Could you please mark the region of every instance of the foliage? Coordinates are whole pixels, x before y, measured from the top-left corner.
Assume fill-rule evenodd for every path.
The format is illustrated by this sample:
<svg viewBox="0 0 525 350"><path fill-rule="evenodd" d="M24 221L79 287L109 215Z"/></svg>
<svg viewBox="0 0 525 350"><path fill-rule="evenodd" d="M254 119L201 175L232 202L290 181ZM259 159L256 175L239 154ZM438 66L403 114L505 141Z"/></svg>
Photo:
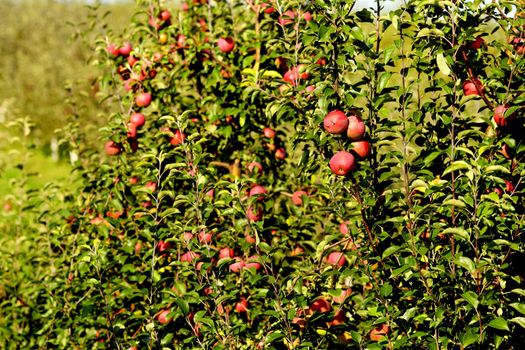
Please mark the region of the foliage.
<svg viewBox="0 0 525 350"><path fill-rule="evenodd" d="M278 1L266 6L250 1L193 1L184 7L166 8L142 2L125 37L100 37L98 49L102 70L108 72L99 79L106 103L115 107L101 131L107 155L84 151L77 169L82 187L60 215L49 213L50 261L62 262L45 304L48 314L26 311L32 322L45 325L38 334L26 338L27 346L111 349L119 348L308 349L378 349L519 348L524 339L525 307L522 270L524 209L523 200L523 69L522 14L510 15L513 2L409 1L402 9L386 14L380 8L355 12L350 1L334 0L308 2ZM336 109L363 119L372 155L362 158L352 137L328 133L323 127L325 115ZM342 150L352 151L358 163L345 177L333 174L328 163L333 155ZM31 332L6 330L7 343ZM143 126L129 122L133 113L142 113L146 120ZM498 106L508 106L503 116L495 115ZM226 41L218 45L220 38L233 38L234 48ZM10 302L5 309L12 313L16 305ZM467 79L475 85L468 91ZM292 195L301 189L306 195Z"/></svg>

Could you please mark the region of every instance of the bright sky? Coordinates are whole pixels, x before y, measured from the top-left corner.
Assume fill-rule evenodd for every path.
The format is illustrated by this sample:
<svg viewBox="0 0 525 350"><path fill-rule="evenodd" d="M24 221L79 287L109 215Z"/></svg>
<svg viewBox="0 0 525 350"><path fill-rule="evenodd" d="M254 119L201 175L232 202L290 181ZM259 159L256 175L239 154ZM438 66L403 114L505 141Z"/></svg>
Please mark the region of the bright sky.
<svg viewBox="0 0 525 350"><path fill-rule="evenodd" d="M381 2L384 7L385 10L391 10L396 8L401 4L401 0L382 0ZM357 0L356 7L357 10L367 7L371 7L375 8L376 4L376 1L372 0Z"/></svg>

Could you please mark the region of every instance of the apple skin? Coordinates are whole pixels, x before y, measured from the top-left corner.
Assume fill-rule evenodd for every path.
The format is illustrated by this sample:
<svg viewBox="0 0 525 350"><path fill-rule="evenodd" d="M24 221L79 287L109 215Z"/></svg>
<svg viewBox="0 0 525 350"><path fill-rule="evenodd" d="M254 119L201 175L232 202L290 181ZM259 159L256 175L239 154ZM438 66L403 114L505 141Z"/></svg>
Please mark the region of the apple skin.
<svg viewBox="0 0 525 350"><path fill-rule="evenodd" d="M501 127L505 127L512 123L515 117L514 115L505 116L506 111L509 109L509 105L498 105L494 110L494 114L493 119L497 126Z"/></svg>
<svg viewBox="0 0 525 350"><path fill-rule="evenodd" d="M341 222L339 226L339 231L340 229L341 234L346 235L349 233L349 228L348 230L347 222Z"/></svg>
<svg viewBox="0 0 525 350"><path fill-rule="evenodd" d="M385 324L383 324L379 325L370 331L370 339L373 341L380 341L385 338L389 331L389 327Z"/></svg>
<svg viewBox="0 0 525 350"><path fill-rule="evenodd" d="M144 93L141 93L135 97L135 103L140 107L146 107L150 105L152 98L151 94L146 92L142 92Z"/></svg>
<svg viewBox="0 0 525 350"><path fill-rule="evenodd" d="M505 180L505 184L506 186L505 188L507 192L513 192L515 190L515 186L514 185L511 181L507 180Z"/></svg>
<svg viewBox="0 0 525 350"><path fill-rule="evenodd" d="M164 309L157 315L157 319L161 325L162 324L165 325L171 322L172 318L167 316L169 315L171 311L168 309Z"/></svg>
<svg viewBox="0 0 525 350"><path fill-rule="evenodd" d="M107 155L112 156L120 154L122 150L121 146L117 143L113 141L109 141L105 143L104 148Z"/></svg>
<svg viewBox="0 0 525 350"><path fill-rule="evenodd" d="M477 50L481 48L485 43L485 40L480 36L479 35L476 39L469 44L469 48L473 50Z"/></svg>
<svg viewBox="0 0 525 350"><path fill-rule="evenodd" d="M346 258L342 252L331 252L326 259L326 261L328 264L335 265L342 267L346 262L347 261Z"/></svg>
<svg viewBox="0 0 525 350"><path fill-rule="evenodd" d="M355 157L350 153L346 151L340 151L334 155L331 159L329 165L330 163L330 168L333 173L340 176L345 176L354 169L356 164Z"/></svg>
<svg viewBox="0 0 525 350"><path fill-rule="evenodd" d="M180 130L176 130L174 133L174 136L171 138L170 143L171 145L176 146L181 144L184 143L186 136L184 133L180 132Z"/></svg>
<svg viewBox="0 0 525 350"><path fill-rule="evenodd" d="M259 262L256 261L260 258L256 255L249 257L247 261L245 263L243 268L247 269L249 268L253 268L256 270L260 270L262 266Z"/></svg>
<svg viewBox="0 0 525 350"><path fill-rule="evenodd" d="M323 121L324 129L328 132L332 134L342 134L346 132L349 125L349 120L343 112L339 110L333 110L327 114Z"/></svg>
<svg viewBox="0 0 525 350"><path fill-rule="evenodd" d="M511 153L512 153L510 145L504 144L501 149L500 152L506 159L510 159L511 157Z"/></svg>
<svg viewBox="0 0 525 350"><path fill-rule="evenodd" d="M256 185L252 187L252 188L249 192L249 197L256 196L257 196L257 200L260 201L264 200L265 197L268 192L267 191L264 186L258 185Z"/></svg>
<svg viewBox="0 0 525 350"><path fill-rule="evenodd" d="M166 254L168 250L169 250L173 247L172 246L171 242L166 242L162 240L160 240L157 245L157 249L156 249L159 254Z"/></svg>
<svg viewBox="0 0 525 350"><path fill-rule="evenodd" d="M138 130L136 125L132 123L128 123L128 128L127 137L129 138L133 138L133 139L137 137Z"/></svg>
<svg viewBox="0 0 525 350"><path fill-rule="evenodd" d="M229 269L232 272L237 273L241 271L245 264L243 260L237 259L239 260L234 263L230 264Z"/></svg>
<svg viewBox="0 0 525 350"><path fill-rule="evenodd" d="M166 21L170 20L171 16L171 14L168 10L164 10L160 13L159 17L161 20Z"/></svg>
<svg viewBox="0 0 525 350"><path fill-rule="evenodd" d="M181 262L191 262L194 260L199 258L200 256L200 255L192 251L188 251L181 256L180 259Z"/></svg>
<svg viewBox="0 0 525 350"><path fill-rule="evenodd" d="M235 304L235 312L240 313L246 313L248 310L248 304L247 300L243 297Z"/></svg>
<svg viewBox="0 0 525 350"><path fill-rule="evenodd" d="M255 222L263 220L262 219L262 214L263 216L262 209L260 208L256 210L258 211L253 211L255 210L251 207L249 207L246 214L248 219L251 221Z"/></svg>
<svg viewBox="0 0 525 350"><path fill-rule="evenodd" d="M268 127L267 127L263 129L263 133L265 137L272 139L275 138L276 132L272 128Z"/></svg>
<svg viewBox="0 0 525 350"><path fill-rule="evenodd" d="M128 42L123 45L123 46L119 48L119 54L125 57L129 56L132 50L132 46L131 43Z"/></svg>
<svg viewBox="0 0 525 350"><path fill-rule="evenodd" d="M347 290L342 290L340 295L332 297L333 301L337 303L341 304L345 301L347 297L351 295L352 292L351 289L345 289Z"/></svg>
<svg viewBox="0 0 525 350"><path fill-rule="evenodd" d="M348 117L348 122L347 135L349 139L354 140L359 140L364 136L366 129L364 122L363 122L359 116L355 115L352 115Z"/></svg>
<svg viewBox="0 0 525 350"><path fill-rule="evenodd" d="M275 156L277 159L284 160L286 157L286 152L284 148L278 148L275 152Z"/></svg>
<svg viewBox="0 0 525 350"><path fill-rule="evenodd" d="M219 250L219 260L228 258L232 258L234 257L234 253L233 249L226 247Z"/></svg>
<svg viewBox="0 0 525 350"><path fill-rule="evenodd" d="M262 3L261 5L261 9L262 9L264 13L269 14L270 14L276 11L275 10L270 4L266 3Z"/></svg>
<svg viewBox="0 0 525 350"><path fill-rule="evenodd" d="M345 314L342 310L338 310L331 321L329 323L328 321L328 326L331 327L333 327L341 325L345 323L346 322L346 318Z"/></svg>
<svg viewBox="0 0 525 350"><path fill-rule="evenodd" d="M316 300L310 305L309 310L312 313L316 312L321 313L326 313L331 311L332 309L331 305L325 298L321 297Z"/></svg>
<svg viewBox="0 0 525 350"><path fill-rule="evenodd" d="M474 95L480 96L479 95L478 91L474 82L470 80L466 80L463 84L462 86L463 90L465 96ZM481 81L478 80L480 79L476 79L476 81L481 87L483 92L483 86L481 85Z"/></svg>
<svg viewBox="0 0 525 350"><path fill-rule="evenodd" d="M130 123L134 125L138 128L142 127L145 123L145 118L144 114L140 113L133 113L130 117Z"/></svg>
<svg viewBox="0 0 525 350"><path fill-rule="evenodd" d="M217 43L218 46L220 51L224 53L229 53L232 51L233 51L235 44L233 40L234 39L227 37L229 38L220 38Z"/></svg>
<svg viewBox="0 0 525 350"><path fill-rule="evenodd" d="M120 52L119 48L114 44L110 43L107 47L107 52L111 54L111 55L115 57L119 56Z"/></svg>
<svg viewBox="0 0 525 350"><path fill-rule="evenodd" d="M203 230L198 235L199 242L204 243L209 243L213 240L212 239L213 236L211 232L207 232Z"/></svg>
<svg viewBox="0 0 525 350"><path fill-rule="evenodd" d="M252 162L248 164L247 168L249 173L252 174L254 173L255 169L257 169L257 174L262 174L263 170L262 165L258 162Z"/></svg>
<svg viewBox="0 0 525 350"><path fill-rule="evenodd" d="M310 12L304 12L303 15L303 19L308 22L309 21L313 20L312 19L312 16Z"/></svg>
<svg viewBox="0 0 525 350"><path fill-rule="evenodd" d="M308 196L308 194L306 191L302 190L298 191L295 191L292 195L292 202L297 206L302 206L303 204L302 196Z"/></svg>
<svg viewBox="0 0 525 350"><path fill-rule="evenodd" d="M367 158L370 154L371 150L369 142L365 140L361 140L363 141L357 141L352 143L353 148L352 150L361 158Z"/></svg>

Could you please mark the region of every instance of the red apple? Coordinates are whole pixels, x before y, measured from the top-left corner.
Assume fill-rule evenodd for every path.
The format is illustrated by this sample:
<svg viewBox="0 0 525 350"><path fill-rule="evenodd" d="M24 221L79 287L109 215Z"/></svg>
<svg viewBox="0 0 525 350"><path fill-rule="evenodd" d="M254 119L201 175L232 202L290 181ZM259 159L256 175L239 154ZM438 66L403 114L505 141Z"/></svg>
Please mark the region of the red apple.
<svg viewBox="0 0 525 350"><path fill-rule="evenodd" d="M275 10L270 4L266 3L262 3L261 5L261 9L265 12L263 13L269 14L273 13Z"/></svg>
<svg viewBox="0 0 525 350"><path fill-rule="evenodd" d="M346 235L349 233L349 228L348 230L347 222L341 222L339 228L339 229L341 233L341 234Z"/></svg>
<svg viewBox="0 0 525 350"><path fill-rule="evenodd" d="M180 259L181 262L191 262L194 260L199 258L200 256L200 255L192 251L188 251L181 256Z"/></svg>
<svg viewBox="0 0 525 350"><path fill-rule="evenodd" d="M370 335L370 339L373 341L380 341L384 339L388 333L389 329L388 325L384 324L380 324L382 325L379 325L375 328L371 330Z"/></svg>
<svg viewBox="0 0 525 350"><path fill-rule="evenodd" d="M355 115L350 115L352 116L348 117L348 121L347 136L352 140L357 140L361 139L364 135L366 130L364 122L363 122L359 116Z"/></svg>
<svg viewBox="0 0 525 350"><path fill-rule="evenodd" d="M246 214L248 219L255 222L257 221L261 221L263 213L262 208L258 208L255 212L254 209L251 207L249 207Z"/></svg>
<svg viewBox="0 0 525 350"><path fill-rule="evenodd" d="M244 265L244 261L240 260L240 258L238 258L236 262L231 264L230 263L229 270L232 272L237 273L241 271L245 264Z"/></svg>
<svg viewBox="0 0 525 350"><path fill-rule="evenodd" d="M141 113L133 113L130 117L130 123L134 125L138 128L142 127L145 123L145 116Z"/></svg>
<svg viewBox="0 0 525 350"><path fill-rule="evenodd" d="M506 159L510 159L511 157L511 149L509 145L505 144L504 144L500 152Z"/></svg>
<svg viewBox="0 0 525 350"><path fill-rule="evenodd" d="M494 112L494 116L493 118L495 123L500 127L506 127L509 123L513 121L515 115L505 116L506 111L509 109L509 105L500 105L495 108Z"/></svg>
<svg viewBox="0 0 525 350"><path fill-rule="evenodd" d="M247 168L249 173L252 174L254 173L256 167L257 171L257 174L262 174L263 169L261 164L258 162L252 162L248 164Z"/></svg>
<svg viewBox="0 0 525 350"><path fill-rule="evenodd" d="M123 45L123 46L119 48L119 54L125 57L129 56L132 50L132 46L131 43L128 42Z"/></svg>
<svg viewBox="0 0 525 350"><path fill-rule="evenodd" d="M242 297L239 302L238 301L235 305L235 311L238 313L246 313L248 310L248 304L247 300L243 297Z"/></svg>
<svg viewBox="0 0 525 350"><path fill-rule="evenodd" d="M344 324L346 321L346 317L343 311L342 310L338 310L331 321L327 324L331 327L333 327L338 326Z"/></svg>
<svg viewBox="0 0 525 350"><path fill-rule="evenodd" d="M332 134L341 134L346 132L349 124L349 120L343 112L339 110L333 110L327 114L323 121L324 129L328 132Z"/></svg>
<svg viewBox="0 0 525 350"><path fill-rule="evenodd" d="M275 152L275 156L277 159L284 160L286 157L286 152L284 148L278 148Z"/></svg>
<svg viewBox="0 0 525 350"><path fill-rule="evenodd" d="M157 189L157 183L152 181L146 183L145 187L148 191L153 192Z"/></svg>
<svg viewBox="0 0 525 350"><path fill-rule="evenodd" d="M168 250L172 248L172 246L171 242L166 242L162 240L160 240L157 245L157 252L162 254L166 254Z"/></svg>
<svg viewBox="0 0 525 350"><path fill-rule="evenodd" d="M341 294L338 296L334 296L332 297L333 301L338 303L341 304L345 301L347 297L351 295L352 292L351 289L347 289L345 290L341 290Z"/></svg>
<svg viewBox="0 0 525 350"><path fill-rule="evenodd" d="M340 151L331 158L330 163L330 167L332 172L337 175L342 176L346 175L355 168L356 162L354 157L351 153L344 151Z"/></svg>
<svg viewBox="0 0 525 350"><path fill-rule="evenodd" d="M310 21L312 20L312 16L310 12L304 12L303 15L303 19L306 21Z"/></svg>
<svg viewBox="0 0 525 350"><path fill-rule="evenodd" d="M511 181L507 180L505 180L505 183L506 187L505 187L507 192L513 192L515 188L513 183Z"/></svg>
<svg viewBox="0 0 525 350"><path fill-rule="evenodd" d="M211 232L207 232L203 230L198 235L199 242L204 243L210 243L212 240L212 234Z"/></svg>
<svg viewBox="0 0 525 350"><path fill-rule="evenodd" d="M500 188L494 188L493 192L494 192L499 196L497 197L501 197L503 194L503 190Z"/></svg>
<svg viewBox="0 0 525 350"><path fill-rule="evenodd" d="M370 146L369 142L365 140L361 141L352 142L353 150L360 158L367 158L370 154L371 149Z"/></svg>
<svg viewBox="0 0 525 350"><path fill-rule="evenodd" d="M480 36L478 36L475 40L469 43L469 48L475 50L477 50L483 46L485 42L483 38Z"/></svg>
<svg viewBox="0 0 525 350"><path fill-rule="evenodd" d="M287 25L293 23L293 19L295 18L295 12L292 10L287 10L289 11L284 12L283 16L280 16L278 20L278 23L281 25Z"/></svg>
<svg viewBox="0 0 525 350"><path fill-rule="evenodd" d="M168 10L164 10L160 13L159 17L161 20L166 21L170 20L171 16L171 14Z"/></svg>
<svg viewBox="0 0 525 350"><path fill-rule="evenodd" d="M163 309L157 316L157 318L158 322L164 325L165 325L171 322L172 318L172 317L167 316L172 312L168 309Z"/></svg>
<svg viewBox="0 0 525 350"><path fill-rule="evenodd" d="M184 143L186 137L184 133L180 132L180 130L176 130L174 133L174 137L171 138L170 143L171 145L176 146L180 144Z"/></svg>
<svg viewBox="0 0 525 350"><path fill-rule="evenodd" d="M321 297L316 300L310 305L309 310L312 313L316 312L321 313L326 313L331 311L332 309L330 304L325 298Z"/></svg>
<svg viewBox="0 0 525 350"><path fill-rule="evenodd" d="M194 235L190 232L184 232L182 236L184 240L185 241L187 242L193 239Z"/></svg>
<svg viewBox="0 0 525 350"><path fill-rule="evenodd" d="M303 204L302 196L308 196L308 194L306 191L302 190L298 191L295 191L292 195L292 202L297 206L302 206Z"/></svg>
<svg viewBox="0 0 525 350"><path fill-rule="evenodd" d="M346 262L346 258L342 252L331 252L326 259L327 264L336 265L340 267L344 265Z"/></svg>
<svg viewBox="0 0 525 350"><path fill-rule="evenodd" d="M231 52L234 48L235 45L233 39L228 37L229 38L220 38L217 43L218 46L220 51L227 53Z"/></svg>
<svg viewBox="0 0 525 350"><path fill-rule="evenodd" d="M233 249L227 247L225 248L220 249L219 254L219 260L222 259L228 258L232 258L234 257L234 253Z"/></svg>
<svg viewBox="0 0 525 350"><path fill-rule="evenodd" d="M268 127L267 127L263 129L263 133L265 137L272 139L275 137L276 133L272 128Z"/></svg>
<svg viewBox="0 0 525 350"><path fill-rule="evenodd" d="M118 155L121 151L122 150L121 145L113 141L107 141L104 146L106 154L111 156Z"/></svg>
<svg viewBox="0 0 525 350"><path fill-rule="evenodd" d="M247 261L245 262L244 267L245 268L254 268L255 270L259 270L262 266L257 260L260 258L256 255L249 257Z"/></svg>
<svg viewBox="0 0 525 350"><path fill-rule="evenodd" d="M253 196L257 196L257 200L260 201L262 201L268 192L267 191L264 186L258 185L254 185L249 192L249 196L251 197Z"/></svg>
<svg viewBox="0 0 525 350"><path fill-rule="evenodd" d="M107 52L111 54L113 56L119 56L120 53L119 50L115 44L110 43L107 47Z"/></svg>
<svg viewBox="0 0 525 350"><path fill-rule="evenodd" d="M127 137L130 138L136 138L137 136L137 127L136 125L132 123L129 123L127 124L128 128Z"/></svg>
<svg viewBox="0 0 525 350"><path fill-rule="evenodd" d="M135 101L138 107L147 107L151 103L152 97L150 93L144 92L142 93L141 93L135 97Z"/></svg>
<svg viewBox="0 0 525 350"><path fill-rule="evenodd" d="M463 84L462 88L465 96L474 95L478 95L479 97L479 93L474 82L470 80L466 80ZM481 88L483 92L483 87L480 80L476 78L476 82Z"/></svg>

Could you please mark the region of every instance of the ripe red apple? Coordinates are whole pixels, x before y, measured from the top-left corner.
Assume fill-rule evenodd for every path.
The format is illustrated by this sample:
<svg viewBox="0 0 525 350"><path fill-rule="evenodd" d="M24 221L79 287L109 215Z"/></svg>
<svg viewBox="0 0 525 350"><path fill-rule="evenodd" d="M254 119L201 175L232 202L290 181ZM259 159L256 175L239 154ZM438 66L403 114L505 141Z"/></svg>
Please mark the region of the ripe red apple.
<svg viewBox="0 0 525 350"><path fill-rule="evenodd" d="M349 233L349 228L348 230L347 222L341 222L339 226L339 231L340 229L341 234L346 235Z"/></svg>
<svg viewBox="0 0 525 350"><path fill-rule="evenodd" d="M339 110L333 110L327 114L323 121L324 129L328 132L332 134L341 134L346 132L349 124L349 120L343 112Z"/></svg>
<svg viewBox="0 0 525 350"><path fill-rule="evenodd" d="M231 52L234 48L235 45L233 39L229 37L227 38L220 38L217 43L219 50L225 53L227 53Z"/></svg>
<svg viewBox="0 0 525 350"><path fill-rule="evenodd" d="M289 11L284 12L283 16L280 16L278 20L278 23L281 25L287 25L293 23L293 19L295 18L295 11L291 10L287 10Z"/></svg>
<svg viewBox="0 0 525 350"><path fill-rule="evenodd" d="M137 136L137 131L138 133L137 127L136 125L132 123L128 123L127 126L128 126L127 137L130 138L136 138Z"/></svg>
<svg viewBox="0 0 525 350"><path fill-rule="evenodd" d="M139 241L137 241L134 247L134 250L136 254L139 254L142 248L142 243Z"/></svg>
<svg viewBox="0 0 525 350"><path fill-rule="evenodd" d="M483 46L485 42L483 38L480 36L478 36L475 40L469 43L469 48L475 50L477 50Z"/></svg>
<svg viewBox="0 0 525 350"><path fill-rule="evenodd" d="M139 182L139 178L135 176L134 176L130 178L129 181L130 185L135 185Z"/></svg>
<svg viewBox="0 0 525 350"><path fill-rule="evenodd" d="M261 9L265 12L263 13L269 14L273 13L275 10L270 4L266 3L262 3L261 5Z"/></svg>
<svg viewBox="0 0 525 350"><path fill-rule="evenodd" d="M232 272L237 273L241 271L245 264L244 263L239 257L236 262L231 264L230 263L229 270Z"/></svg>
<svg viewBox="0 0 525 350"><path fill-rule="evenodd" d="M345 323L346 321L346 317L343 311L342 310L338 310L331 321L327 323L329 327L333 327L341 325Z"/></svg>
<svg viewBox="0 0 525 350"><path fill-rule="evenodd" d="M119 56L120 52L119 53L119 49L115 44L109 43L107 47L107 52L111 54L113 56Z"/></svg>
<svg viewBox="0 0 525 350"><path fill-rule="evenodd" d="M373 341L379 341L385 338L389 331L389 329L388 325L384 324L380 324L382 325L379 325L375 328L371 330L370 335L370 339Z"/></svg>
<svg viewBox="0 0 525 350"><path fill-rule="evenodd" d="M276 133L272 128L268 127L267 127L263 129L263 133L265 137L272 139L275 137Z"/></svg>
<svg viewBox="0 0 525 350"><path fill-rule="evenodd" d="M306 191L302 190L298 191L295 191L292 195L292 202L297 206L302 206L303 204L302 196L308 196L308 194Z"/></svg>
<svg viewBox="0 0 525 350"><path fill-rule="evenodd" d="M258 162L254 162L256 161L249 163L247 166L248 172L251 174L253 174L255 170L255 167L257 170L257 174L262 174L263 169L261 164Z"/></svg>
<svg viewBox="0 0 525 350"><path fill-rule="evenodd" d="M225 248L220 249L219 254L219 260L222 259L228 258L232 258L234 257L234 253L233 249L227 247Z"/></svg>
<svg viewBox="0 0 525 350"><path fill-rule="evenodd" d="M180 132L180 130L176 130L174 133L174 137L171 138L170 143L171 145L176 146L180 144L184 143L186 136L184 133Z"/></svg>
<svg viewBox="0 0 525 350"><path fill-rule="evenodd" d="M277 159L284 160L286 157L286 152L284 148L278 148L275 152L275 156Z"/></svg>
<svg viewBox="0 0 525 350"><path fill-rule="evenodd" d="M370 154L371 149L370 146L369 142L365 140L361 141L352 142L353 150L360 158L367 158Z"/></svg>
<svg viewBox="0 0 525 350"><path fill-rule="evenodd" d="M500 105L495 108L493 118L495 123L500 127L505 127L514 120L514 116L515 115L505 116L506 111L510 108L509 107L508 105Z"/></svg>
<svg viewBox="0 0 525 350"><path fill-rule="evenodd" d="M212 240L212 234L211 232L207 232L203 230L198 234L198 236L199 242L204 243L210 243Z"/></svg>
<svg viewBox="0 0 525 350"><path fill-rule="evenodd" d="M352 140L357 140L361 139L364 135L366 130L364 122L363 122L359 116L355 115L350 115L352 116L348 117L348 121L347 136Z"/></svg>
<svg viewBox="0 0 525 350"><path fill-rule="evenodd" d="M342 176L346 175L355 168L356 162L354 157L351 153L344 151L340 151L331 158L330 163L330 167L332 172L337 175Z"/></svg>
<svg viewBox="0 0 525 350"><path fill-rule="evenodd" d="M525 52L525 39L523 38L513 38L515 39L511 40L511 43L516 51L519 55L523 55Z"/></svg>
<svg viewBox="0 0 525 350"><path fill-rule="evenodd" d="M257 260L260 258L256 255L249 257L247 261L245 262L244 267L245 268L253 268L256 270L262 269L261 268L262 266Z"/></svg>
<svg viewBox="0 0 525 350"><path fill-rule="evenodd" d="M316 312L321 313L326 313L331 311L332 310L331 305L325 298L321 297L316 300L310 305L309 310L312 313Z"/></svg>
<svg viewBox="0 0 525 350"><path fill-rule="evenodd" d="M312 20L312 16L310 12L304 12L303 15L303 19L306 21L310 21Z"/></svg>
<svg viewBox="0 0 525 350"><path fill-rule="evenodd" d="M172 312L168 309L163 309L157 316L157 318L158 322L164 325L165 325L171 322L172 318L172 317L167 316Z"/></svg>
<svg viewBox="0 0 525 350"><path fill-rule="evenodd" d="M264 186L258 185L254 185L249 192L249 196L251 197L253 196L257 196L257 200L260 201L264 200L265 197L268 192L267 191Z"/></svg>
<svg viewBox="0 0 525 350"><path fill-rule="evenodd" d="M134 125L138 128L142 127L145 123L145 116L141 113L133 113L130 117L130 123Z"/></svg>
<svg viewBox="0 0 525 350"><path fill-rule="evenodd" d="M199 258L200 256L200 255L192 251L188 251L181 256L180 259L181 262L191 262L194 260Z"/></svg>
<svg viewBox="0 0 525 350"><path fill-rule="evenodd" d="M462 88L465 96L474 95L478 95L479 97L479 93L474 82L470 80L466 80L463 84ZM476 82L482 89L483 92L483 87L480 80L476 78Z"/></svg>
<svg viewBox="0 0 525 350"><path fill-rule="evenodd" d="M190 232L184 232L182 236L183 236L184 241L188 242L189 241L193 239L194 235Z"/></svg>
<svg viewBox="0 0 525 350"><path fill-rule="evenodd" d="M504 144L500 152L506 159L510 159L511 157L511 149L509 145L508 144Z"/></svg>
<svg viewBox="0 0 525 350"><path fill-rule="evenodd" d="M166 242L162 240L160 240L157 245L157 252L162 254L166 254L168 250L172 248L172 243L170 242Z"/></svg>
<svg viewBox="0 0 525 350"><path fill-rule="evenodd" d="M122 150L121 145L113 141L107 141L104 146L106 154L112 156L120 154L120 153Z"/></svg>
<svg viewBox="0 0 525 350"><path fill-rule="evenodd" d="M494 188L493 192L494 192L499 196L497 197L501 197L503 194L503 190L500 188Z"/></svg>
<svg viewBox="0 0 525 350"><path fill-rule="evenodd" d="M154 192L157 188L157 183L152 181L146 183L145 188L149 191Z"/></svg>
<svg viewBox="0 0 525 350"><path fill-rule="evenodd" d="M257 222L262 220L262 217L263 213L262 208L260 208L256 209L256 211L251 207L250 206L247 210L247 218L251 221Z"/></svg>
<svg viewBox="0 0 525 350"><path fill-rule="evenodd" d="M247 300L243 297L235 304L235 311L238 313L246 313L248 310L248 304Z"/></svg>
<svg viewBox="0 0 525 350"><path fill-rule="evenodd" d="M341 290L341 294L338 296L336 296L332 297L333 301L338 303L341 304L345 301L347 297L351 295L352 292L351 289L344 289L346 290Z"/></svg>
<svg viewBox="0 0 525 350"><path fill-rule="evenodd" d="M514 185L511 181L507 180L505 180L505 183L506 187L505 187L507 192L513 192L515 189Z"/></svg>
<svg viewBox="0 0 525 350"><path fill-rule="evenodd" d="M129 56L132 50L132 46L131 43L128 42L123 45L123 46L119 48L119 54L125 57Z"/></svg>
<svg viewBox="0 0 525 350"><path fill-rule="evenodd" d="M340 267L344 265L346 262L346 258L342 252L331 252L326 259L327 264L336 265Z"/></svg>
<svg viewBox="0 0 525 350"><path fill-rule="evenodd" d="M171 14L168 10L164 10L160 13L159 17L161 20L166 21L170 20L171 16Z"/></svg>
<svg viewBox="0 0 525 350"><path fill-rule="evenodd" d="M151 94L146 92L142 92L144 93L141 93L135 97L135 101L138 107L146 107L150 105L152 98Z"/></svg>

